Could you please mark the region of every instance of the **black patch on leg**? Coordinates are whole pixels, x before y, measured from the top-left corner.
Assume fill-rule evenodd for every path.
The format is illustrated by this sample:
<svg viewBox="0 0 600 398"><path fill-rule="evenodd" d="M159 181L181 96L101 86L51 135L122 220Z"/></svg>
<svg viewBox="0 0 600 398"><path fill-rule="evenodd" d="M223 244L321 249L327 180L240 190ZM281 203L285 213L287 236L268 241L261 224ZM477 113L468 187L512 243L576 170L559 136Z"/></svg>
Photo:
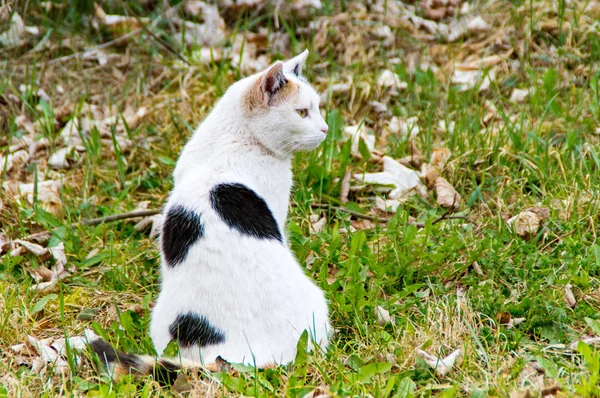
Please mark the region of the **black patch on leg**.
<svg viewBox="0 0 600 398"><path fill-rule="evenodd" d="M138 359L138 356L117 351L114 347L107 342L101 339L96 339L89 344L91 348L105 364L107 367L112 364L120 364L132 374L140 373L142 365Z"/></svg>
<svg viewBox="0 0 600 398"><path fill-rule="evenodd" d="M169 208L162 227L161 242L162 249L168 266L173 267L184 261L191 246L203 236L204 232L204 228L200 219L200 215L180 205Z"/></svg>
<svg viewBox="0 0 600 398"><path fill-rule="evenodd" d="M173 324L169 327L169 331L173 339L176 339L181 347L189 347L196 344L200 347L221 343L225 341L225 337L224 333L210 325L206 317L191 313L179 314Z"/></svg>
<svg viewBox="0 0 600 398"><path fill-rule="evenodd" d="M211 190L210 199L212 207L229 227L235 229L244 234L261 239L274 239L283 242L282 236L275 219L270 210L266 202L252 190L240 183L218 184Z"/></svg>

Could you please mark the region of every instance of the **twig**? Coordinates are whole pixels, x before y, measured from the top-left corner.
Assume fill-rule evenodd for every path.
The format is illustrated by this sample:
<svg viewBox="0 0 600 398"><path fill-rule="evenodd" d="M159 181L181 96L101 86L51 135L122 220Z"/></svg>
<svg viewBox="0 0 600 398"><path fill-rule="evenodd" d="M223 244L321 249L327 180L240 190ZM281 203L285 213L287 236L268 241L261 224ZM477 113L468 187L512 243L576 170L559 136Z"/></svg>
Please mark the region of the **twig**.
<svg viewBox="0 0 600 398"><path fill-rule="evenodd" d="M163 209L151 209L147 210L139 210L131 212L85 220L80 223L83 225L95 225L107 222L118 221L131 218L144 217L155 215L161 213ZM376 217L360 213L343 207L317 203L315 204L310 204L311 208L337 210L348 214L357 218L361 218L371 221L377 221L386 222L390 220L388 218ZM432 226L444 220L457 219L468 220L467 216L452 216L447 212L438 218L432 221ZM414 225L418 228L425 228L425 223L409 223L409 225Z"/></svg>
<svg viewBox="0 0 600 398"><path fill-rule="evenodd" d="M126 8L134 17L139 23L144 31L156 40L160 44L173 54L178 57L181 61L185 63L189 66L191 63L182 55L177 51L168 43L159 37L147 27L147 26L139 17L139 16L132 11L128 4L123 1L121 1Z"/></svg>
<svg viewBox="0 0 600 398"><path fill-rule="evenodd" d="M134 15L138 21L140 23L141 27L123 35L111 41L72 54L65 56L46 61L46 64L50 65L61 62L69 60L77 57L82 56L89 52L96 50L102 49L113 46L125 41L131 37L136 35L143 30L149 32L152 36L156 38L148 29L146 25L141 22L138 17ZM179 8L183 1L179 5L173 6L168 9L155 18L151 25L153 25L161 18L172 10ZM189 62L186 60L182 60L185 62L189 65Z"/></svg>
<svg viewBox="0 0 600 398"><path fill-rule="evenodd" d="M338 210L351 215L355 217L364 219L372 221L380 220L384 221L388 221L385 219L377 218L373 216L371 216L356 212L346 208L337 206L333 206L326 204L320 204L316 203L318 204L311 204L311 208L325 209Z"/></svg>
<svg viewBox="0 0 600 398"><path fill-rule="evenodd" d="M91 219L81 221L81 225L95 225L107 222L117 221L131 218L144 217L155 215L161 213L163 209L152 209L148 210L139 210L127 213L119 214Z"/></svg>
<svg viewBox="0 0 600 398"><path fill-rule="evenodd" d="M61 62L69 60L77 57L82 56L89 52L109 47L118 44L123 41L127 40L128 38L137 34L142 28L137 29L106 43L78 52L65 56L53 59L46 62L46 64L50 65Z"/></svg>
<svg viewBox="0 0 600 398"><path fill-rule="evenodd" d="M553 244L560 241L566 237L574 233L576 231L574 230L571 231L561 236L558 236L543 246L540 250L541 251L543 251Z"/></svg>
<svg viewBox="0 0 600 398"><path fill-rule="evenodd" d="M346 208L338 206L333 206L326 204L311 204L311 208L315 208L337 210L351 215L358 218L366 219L372 221L379 221L386 222L390 219L375 217L356 212ZM448 214L451 214L447 212L431 222L432 226L445 220L458 219L470 221L466 215L454 216ZM409 225L414 225L419 229L425 228L425 223L419 223L409 223Z"/></svg>

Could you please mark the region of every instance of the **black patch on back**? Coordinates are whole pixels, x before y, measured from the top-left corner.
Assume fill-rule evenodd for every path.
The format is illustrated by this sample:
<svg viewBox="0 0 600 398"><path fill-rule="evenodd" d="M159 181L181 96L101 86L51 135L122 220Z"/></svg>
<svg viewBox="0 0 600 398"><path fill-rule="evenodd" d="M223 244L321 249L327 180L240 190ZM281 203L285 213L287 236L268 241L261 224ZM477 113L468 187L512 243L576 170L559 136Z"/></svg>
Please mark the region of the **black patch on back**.
<svg viewBox="0 0 600 398"><path fill-rule="evenodd" d="M90 343L90 347L107 366L111 364L120 363L124 368L128 369L131 374L139 373L140 363L136 355L127 354L116 350L114 347L107 342L101 339L96 339Z"/></svg>
<svg viewBox="0 0 600 398"><path fill-rule="evenodd" d="M225 341L225 337L224 333L210 325L206 318L190 312L185 314L179 314L173 324L169 327L169 331L173 339L176 339L181 347L189 347L196 344L200 347L221 343Z"/></svg>
<svg viewBox="0 0 600 398"><path fill-rule="evenodd" d="M283 242L282 236L274 217L265 201L252 190L240 183L218 184L211 191L210 196L211 206L220 216L229 227L235 229L244 234L261 239L274 239Z"/></svg>
<svg viewBox="0 0 600 398"><path fill-rule="evenodd" d="M162 229L161 240L162 250L166 259L167 265L173 267L184 261L191 246L203 236L204 232L204 227L200 219L200 215L180 205L176 205L168 210Z"/></svg>

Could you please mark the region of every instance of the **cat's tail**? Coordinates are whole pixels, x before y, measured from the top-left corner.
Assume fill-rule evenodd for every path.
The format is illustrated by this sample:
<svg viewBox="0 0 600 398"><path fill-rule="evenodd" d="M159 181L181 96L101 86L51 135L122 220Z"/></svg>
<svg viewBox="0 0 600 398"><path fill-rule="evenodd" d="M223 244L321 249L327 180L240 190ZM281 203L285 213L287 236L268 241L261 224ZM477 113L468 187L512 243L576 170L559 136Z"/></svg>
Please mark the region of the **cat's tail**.
<svg viewBox="0 0 600 398"><path fill-rule="evenodd" d="M129 354L116 350L112 345L100 338L96 338L89 343L90 347L98 356L105 365L108 373L114 380L118 380L120 376L128 375L132 375L137 378L147 375L153 375L155 379L162 384L173 384L177 378L179 369L200 369L212 372L219 371L221 365L217 364L209 364L205 365L201 363L185 359L173 358L158 358L148 355Z"/></svg>

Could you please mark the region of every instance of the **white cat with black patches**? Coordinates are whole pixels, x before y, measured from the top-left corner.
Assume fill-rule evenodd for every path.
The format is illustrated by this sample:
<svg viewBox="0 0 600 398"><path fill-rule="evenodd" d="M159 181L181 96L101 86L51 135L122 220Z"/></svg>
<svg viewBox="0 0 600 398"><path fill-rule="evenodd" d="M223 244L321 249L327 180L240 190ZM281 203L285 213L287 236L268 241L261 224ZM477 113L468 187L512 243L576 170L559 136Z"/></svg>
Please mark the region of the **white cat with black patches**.
<svg viewBox="0 0 600 398"><path fill-rule="evenodd" d="M303 271L287 244L284 231L292 182L291 159L295 152L315 149L325 138L328 128L319 111L319 96L300 74L309 52L305 52L286 62L277 62L265 71L241 80L231 86L198 128L181 153L174 174L174 187L165 206L165 220L161 236L161 291L152 313L150 333L157 352L160 356L171 340L177 340L185 363L160 359L157 366L155 358L118 353L101 340L91 345L117 373L147 373L160 367L170 371L182 366L214 363L219 356L226 361L264 367L288 363L294 360L299 337L306 329L312 341L325 350L330 334L328 307L324 294Z"/></svg>

